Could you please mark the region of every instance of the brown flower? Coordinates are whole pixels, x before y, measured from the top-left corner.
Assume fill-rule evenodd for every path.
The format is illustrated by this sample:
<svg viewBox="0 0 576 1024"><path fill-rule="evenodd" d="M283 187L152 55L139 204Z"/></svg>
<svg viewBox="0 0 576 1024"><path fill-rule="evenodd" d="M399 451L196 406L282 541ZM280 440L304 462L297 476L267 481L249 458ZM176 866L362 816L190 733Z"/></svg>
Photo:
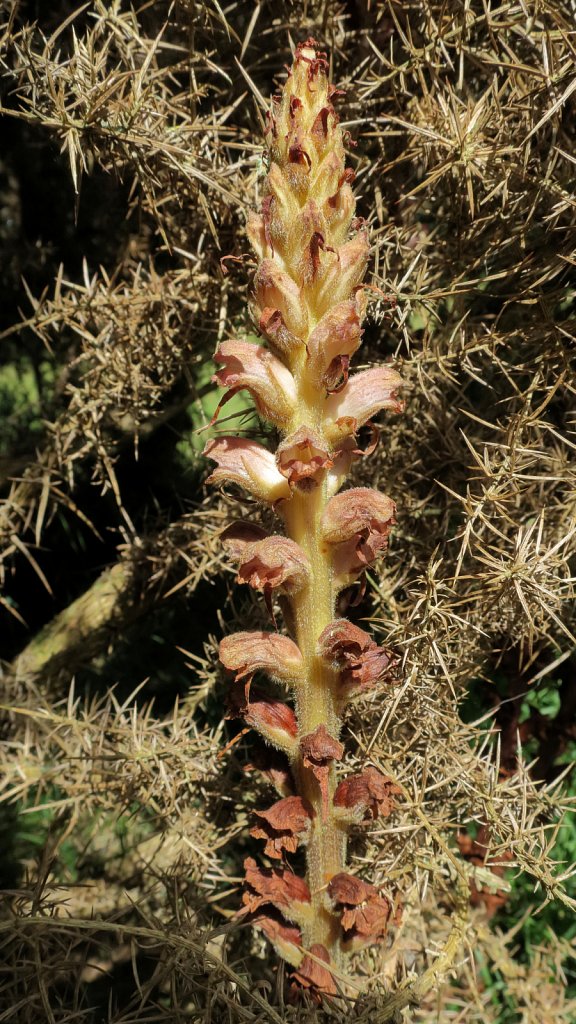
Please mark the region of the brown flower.
<svg viewBox="0 0 576 1024"><path fill-rule="evenodd" d="M305 881L287 869L264 869L259 867L253 858L245 858L244 865L246 875L245 882L247 891L243 895L243 902L247 912L252 913L259 910L263 905L270 904L283 913L288 919L298 923L308 920L310 913L310 891Z"/></svg>
<svg viewBox="0 0 576 1024"><path fill-rule="evenodd" d="M332 762L341 758L344 751L343 745L329 734L324 724L321 724L311 733L303 737L300 741L300 749L304 766L311 770L318 782L322 796L323 816L327 816L329 808L328 780Z"/></svg>
<svg viewBox="0 0 576 1024"><path fill-rule="evenodd" d="M282 701L269 697L257 690L251 692L250 679L243 683L236 683L230 691L228 717L242 717L250 727L256 729L271 745L293 757L296 750L297 722L294 711Z"/></svg>
<svg viewBox="0 0 576 1024"><path fill-rule="evenodd" d="M341 922L344 933L344 939L348 946L355 948L370 942L380 942L386 937L389 921L393 911L392 905L386 897L379 893L376 887L342 871L334 876L328 884L328 895L341 914Z"/></svg>
<svg viewBox="0 0 576 1024"><path fill-rule="evenodd" d="M342 695L348 697L369 689L384 675L391 665L391 654L377 645L370 635L346 619L338 619L325 628L318 640L319 650L322 657L341 672Z"/></svg>
<svg viewBox="0 0 576 1024"><path fill-rule="evenodd" d="M332 972L323 964L330 965L331 961L329 953L321 943L314 943L306 954L297 970L291 976L292 980L300 987L309 990L314 997L322 995L333 995L337 993L337 987Z"/></svg>
<svg viewBox="0 0 576 1024"><path fill-rule="evenodd" d="M301 947L302 943L302 937L300 929L295 924L288 924L280 914L271 908L267 913L257 913L253 921L264 933L281 957L293 966L298 967L302 959Z"/></svg>
<svg viewBox="0 0 576 1024"><path fill-rule="evenodd" d="M294 433L285 438L277 448L276 459L279 470L292 486L298 486L301 490L310 489L318 484L327 469L331 468L333 464L325 445L316 433L307 427L302 426Z"/></svg>
<svg viewBox="0 0 576 1024"><path fill-rule="evenodd" d="M394 796L402 794L400 788L373 767L369 766L361 773L350 776L339 783L335 792L333 802L335 807L350 810L352 820L360 820L367 811L372 818L389 816L395 805Z"/></svg>
<svg viewBox="0 0 576 1024"><path fill-rule="evenodd" d="M284 849L289 853L295 852L299 843L299 836L303 835L310 828L312 809L298 796L289 796L274 803L268 810L255 812L256 816L262 822L250 829L250 834L256 838L266 839L265 853L269 856L275 858L282 858Z"/></svg>

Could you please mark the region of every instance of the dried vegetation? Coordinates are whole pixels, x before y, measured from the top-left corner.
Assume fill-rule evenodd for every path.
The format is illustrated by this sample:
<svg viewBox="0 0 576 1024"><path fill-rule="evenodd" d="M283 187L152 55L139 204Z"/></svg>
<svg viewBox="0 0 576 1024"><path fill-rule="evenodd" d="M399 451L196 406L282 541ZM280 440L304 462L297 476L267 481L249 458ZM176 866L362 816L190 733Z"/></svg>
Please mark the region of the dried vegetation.
<svg viewBox="0 0 576 1024"><path fill-rule="evenodd" d="M0 455L3 650L2 789L6 890L1 908L1 1020L19 1022L268 1021L570 1022L576 1013L572 968L575 898L569 862L575 695L573 568L575 516L574 229L574 20L570 2L274 2L42 3L2 3L1 49L4 138L0 169L3 286ZM255 332L246 312L250 265L243 225L261 184L262 121L277 69L290 61L292 43L311 34L331 52L334 80L347 91L340 110L351 134L360 213L370 221L375 291L361 355L368 365L392 357L410 386L406 415L386 422L376 455L356 468L354 484L382 487L400 507L390 553L355 614L403 659L395 690L355 705L347 720L347 771L373 764L401 790L393 816L358 830L351 858L364 880L401 891L405 915L393 945L358 957L363 990L351 1004L290 1007L264 940L234 922L242 860L254 851L251 810L270 799L253 740L225 719L226 689L216 670L215 636L234 627L268 628L262 608L232 588L217 533L239 504L204 490L197 433L217 404L207 367L216 340ZM262 425L241 405L221 413L227 427L260 436ZM527 932L526 917L551 923Z"/></svg>

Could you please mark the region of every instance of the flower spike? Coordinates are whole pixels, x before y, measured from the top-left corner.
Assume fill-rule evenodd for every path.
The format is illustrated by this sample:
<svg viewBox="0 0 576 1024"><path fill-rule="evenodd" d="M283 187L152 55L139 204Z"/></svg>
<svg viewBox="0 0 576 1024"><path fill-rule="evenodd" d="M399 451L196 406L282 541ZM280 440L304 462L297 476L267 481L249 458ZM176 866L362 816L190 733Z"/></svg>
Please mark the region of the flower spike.
<svg viewBox="0 0 576 1024"><path fill-rule="evenodd" d="M270 610L280 607L285 634L242 631L222 639L220 661L236 677L230 688L231 710L263 737L264 771L281 797L267 809L256 808L251 836L264 841L264 854L284 866L268 870L247 859L243 914L258 926L293 969L291 987L318 1002L340 996L345 954L365 942L383 942L394 919L392 903L375 886L346 873L346 836L362 819L388 816L399 789L374 768L339 779L344 754L341 713L347 702L384 681L390 688L398 658L361 629L335 614L339 591L357 580L386 548L396 512L393 500L364 486L341 491L354 457L369 456L375 445L361 448L355 434L382 410L401 412L399 373L389 365L350 374L350 363L360 346L369 290L362 284L371 247L365 221L355 217L354 171L346 165L344 134L334 104L342 94L329 82L327 57L310 38L296 47L293 64L280 95L272 100L266 135L270 161L260 210L248 218L247 233L258 259L253 285L252 314L263 345L228 339L218 347L216 381L230 393L247 388L259 414L281 434L276 452L245 438L220 437L208 443L205 453L217 463L211 481L238 483L262 505L274 507L287 535L270 534L254 521L235 523L221 534L222 543L238 567L238 581L262 592ZM290 688L294 707L264 687L250 690L256 671ZM295 875L287 864L300 845L306 857L306 878Z"/></svg>

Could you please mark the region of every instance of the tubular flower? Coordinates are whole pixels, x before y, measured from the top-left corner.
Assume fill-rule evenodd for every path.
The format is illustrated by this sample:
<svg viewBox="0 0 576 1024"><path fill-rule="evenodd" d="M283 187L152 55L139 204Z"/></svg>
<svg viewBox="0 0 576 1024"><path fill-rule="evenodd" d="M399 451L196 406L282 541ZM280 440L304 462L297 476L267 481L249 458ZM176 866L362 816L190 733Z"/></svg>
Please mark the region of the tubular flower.
<svg viewBox="0 0 576 1024"><path fill-rule="evenodd" d="M340 737L342 708L348 699L390 676L397 659L366 633L335 614L338 591L354 581L386 547L396 508L389 497L364 487L340 491L354 457L371 453L358 447L355 434L382 409L399 413L401 379L393 367L378 367L349 376L350 361L360 346L368 292L362 283L369 256L368 229L355 215L354 172L346 167L343 135L334 103L342 94L328 82L328 62L311 39L296 48L293 65L280 96L272 101L266 138L270 158L260 210L249 217L246 231L259 260L253 283L252 313L264 345L225 340L218 349L216 381L231 392L248 388L260 415L276 427L282 437L275 453L248 439L225 437L209 442L205 453L217 463L211 481L240 483L257 501L274 508L287 536L270 535L254 522L233 524L221 534L223 544L238 567L238 580L262 592L271 611L271 593L277 593L286 633L239 632L221 640L220 662L236 676L230 692L231 708L277 752L273 763L265 759L263 770L282 797L267 810L257 809L251 832L271 858L287 860L301 843L306 855L306 878L287 870L266 870L247 860L244 910L295 969L291 985L307 990L315 1001L339 993L334 977L343 978L343 956L357 941L381 941L389 923L389 903L375 888L346 874L346 833L365 816L389 815L396 787L372 768L338 781L344 750ZM251 677L259 670L293 689L294 707L263 690L250 692Z"/></svg>
<svg viewBox="0 0 576 1024"><path fill-rule="evenodd" d="M301 677L303 669L302 657L296 644L287 637L274 633L242 631L222 638L219 649L219 657L224 667L235 673L235 679L240 680L260 670L266 671L269 675L285 683L294 685Z"/></svg>
<svg viewBox="0 0 576 1024"><path fill-rule="evenodd" d="M223 368L217 371L212 379L221 386L228 388L233 392L245 388L249 390L260 414L278 426L283 426L290 423L296 396L295 384L293 376L280 360L258 345L240 341L228 341L221 343L215 354L215 361L223 364Z"/></svg>
<svg viewBox="0 0 576 1024"><path fill-rule="evenodd" d="M273 455L262 445L242 438L222 437L208 442L203 454L217 463L217 467L212 473L207 482L217 483L230 481L240 484L250 493L263 502L272 503L290 496L290 489L286 480L278 470Z"/></svg>

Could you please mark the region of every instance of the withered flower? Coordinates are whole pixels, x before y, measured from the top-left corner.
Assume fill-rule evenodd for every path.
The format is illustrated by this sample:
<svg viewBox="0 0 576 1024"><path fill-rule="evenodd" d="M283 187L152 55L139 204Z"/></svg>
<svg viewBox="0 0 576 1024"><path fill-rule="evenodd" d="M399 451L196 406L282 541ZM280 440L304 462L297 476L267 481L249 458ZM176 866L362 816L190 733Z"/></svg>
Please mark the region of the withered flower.
<svg viewBox="0 0 576 1024"><path fill-rule="evenodd" d="M253 919L255 924L261 929L281 957L294 967L298 967L302 960L302 934L300 928L285 921L281 915L272 908L266 913L258 912Z"/></svg>
<svg viewBox="0 0 576 1024"><path fill-rule="evenodd" d="M357 948L369 942L382 942L387 935L389 922L393 912L393 906L387 898L379 892L376 887L344 872L334 875L328 885L328 895L341 914L341 923L344 934L344 939L349 948Z"/></svg>
<svg viewBox="0 0 576 1024"><path fill-rule="evenodd" d="M328 732L324 724L320 724L313 732L301 737L300 746L303 766L312 771L319 785L322 801L323 815L324 819L329 812L329 806L328 781L331 763L341 758L344 751L343 745Z"/></svg>
<svg viewBox="0 0 576 1024"><path fill-rule="evenodd" d="M266 839L265 853L269 856L275 858L282 858L284 850L288 853L295 852L299 844L300 838L309 830L313 812L309 805L299 796L290 796L276 802L267 811L256 811L255 815L262 822L251 828L250 833L254 838Z"/></svg>
<svg viewBox="0 0 576 1024"><path fill-rule="evenodd" d="M267 696L260 691L251 689L250 680L243 683L238 682L232 687L229 696L229 709L227 717L232 718L243 717L248 726L258 731L260 735L275 747L293 757L297 749L297 722L294 710L282 701Z"/></svg>
<svg viewBox="0 0 576 1024"><path fill-rule="evenodd" d="M307 583L310 570L308 559L298 544L288 538L274 535L246 547L238 567L238 582L248 584L254 589L262 591L266 594L275 589L281 588L287 594L294 594Z"/></svg>
<svg viewBox="0 0 576 1024"><path fill-rule="evenodd" d="M297 923L306 922L310 915L310 891L305 881L286 868L275 868L265 869L258 867L255 860L249 857L244 860L246 891L242 897L246 911L251 913L259 910L263 905L270 904L283 913L288 919Z"/></svg>
<svg viewBox="0 0 576 1024"><path fill-rule="evenodd" d="M329 954L324 945L318 943L314 943L304 957L299 967L290 977L302 988L310 991L312 995L335 995L337 991L337 986L332 972L323 964L330 965L331 959Z"/></svg>
<svg viewBox="0 0 576 1024"><path fill-rule="evenodd" d="M361 820L365 813L369 813L372 818L385 817L391 813L395 806L394 795L401 795L401 790L388 778L370 765L360 773L346 778L339 783L335 791L333 801L335 807L349 811L351 820Z"/></svg>

